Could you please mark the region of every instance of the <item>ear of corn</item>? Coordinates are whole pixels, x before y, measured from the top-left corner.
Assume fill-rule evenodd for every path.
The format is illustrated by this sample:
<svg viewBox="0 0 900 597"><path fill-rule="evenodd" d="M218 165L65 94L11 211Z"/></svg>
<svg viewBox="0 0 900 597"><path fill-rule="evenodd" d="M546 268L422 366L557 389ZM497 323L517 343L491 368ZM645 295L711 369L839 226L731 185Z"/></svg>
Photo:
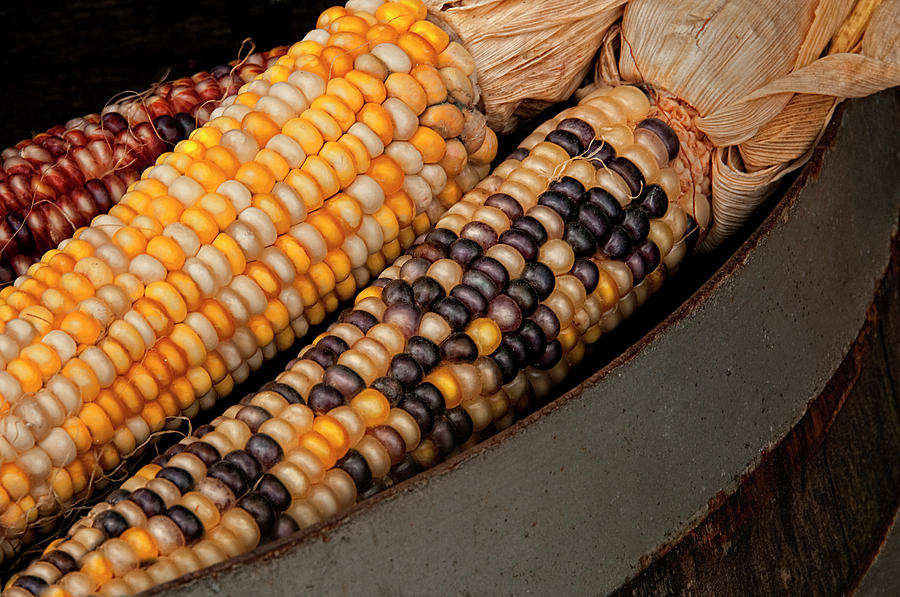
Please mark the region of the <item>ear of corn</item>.
<svg viewBox="0 0 900 597"><path fill-rule="evenodd" d="M634 311L676 268L696 235L696 225L678 202L679 182L668 166L678 150L678 140L663 122L647 118L650 103L638 89L623 87L600 93L542 126L490 175L454 205L371 285L356 296L355 304L287 366L288 370L147 465L53 544L7 588L6 597L39 594L48 583L51 591L116 595L133 593L234 556L332 516L357 501L405 479L511 424L532 400L543 398L584 357L585 349Z"/></svg>
<svg viewBox="0 0 900 597"><path fill-rule="evenodd" d="M210 113L210 121L162 155L131 185L118 204L50 252L0 294L0 531L6 556L32 537L37 522L43 522L105 482L104 477L158 432L214 403L275 353L288 347L393 260L484 175L496 151L496 136L482 125L463 130L462 122L473 119L474 107L447 99L447 76L473 77L440 31L423 20L424 7L406 0L367 9L329 8L309 35Z"/></svg>
<svg viewBox="0 0 900 597"><path fill-rule="evenodd" d="M141 96L126 98L105 107L102 113L74 119L3 150L0 174L0 283L10 283L16 275L20 275L46 251L72 235L76 228L87 225L98 214L107 212L121 198L127 187L138 179L141 171L154 163L158 156L208 120L209 114L223 98L234 93L240 85L251 80L286 52L286 47L267 52L251 54L240 64L222 65L195 75L160 84Z"/></svg>

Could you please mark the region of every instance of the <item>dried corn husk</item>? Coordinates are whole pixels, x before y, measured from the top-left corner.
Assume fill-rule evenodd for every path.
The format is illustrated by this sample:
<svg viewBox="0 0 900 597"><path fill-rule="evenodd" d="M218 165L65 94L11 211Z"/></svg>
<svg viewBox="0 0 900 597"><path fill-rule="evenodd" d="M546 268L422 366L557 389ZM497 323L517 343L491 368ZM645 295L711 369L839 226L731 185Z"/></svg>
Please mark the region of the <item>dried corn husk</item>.
<svg viewBox="0 0 900 597"><path fill-rule="evenodd" d="M900 83L900 0L860 0L858 4L845 0L631 0L624 14L617 65L611 56L616 47L615 37L608 37L596 66L603 84L644 81L669 92L699 112L695 125L715 147L711 161L713 224L701 248L712 249L738 229L785 175L805 163L838 102L847 97L861 97ZM836 51L851 47L856 53L843 52L820 57L830 44Z"/></svg>
<svg viewBox="0 0 900 597"><path fill-rule="evenodd" d="M525 115L534 114L551 104L568 98L585 77L606 30L620 18L626 0L581 0L559 3L541 0L425 0L431 18L449 29L474 56L483 103L490 127L502 132L512 131L516 123L515 112Z"/></svg>

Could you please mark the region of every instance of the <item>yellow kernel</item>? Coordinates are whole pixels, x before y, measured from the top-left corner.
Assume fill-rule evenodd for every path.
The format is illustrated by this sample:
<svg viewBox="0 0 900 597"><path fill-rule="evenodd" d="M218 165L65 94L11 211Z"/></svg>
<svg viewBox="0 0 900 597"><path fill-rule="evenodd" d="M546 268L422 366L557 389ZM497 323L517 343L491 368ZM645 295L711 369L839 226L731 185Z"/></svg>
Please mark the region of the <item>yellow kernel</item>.
<svg viewBox="0 0 900 597"><path fill-rule="evenodd" d="M483 356L493 353L499 346L502 339L502 333L497 323L490 319L483 317L472 321L467 328L466 332L476 344L479 350L479 354Z"/></svg>
<svg viewBox="0 0 900 597"><path fill-rule="evenodd" d="M183 267L186 257L180 246L175 240L170 237L161 235L153 238L148 242L146 250L147 254L159 261L169 271L181 269Z"/></svg>
<svg viewBox="0 0 900 597"><path fill-rule="evenodd" d="M81 311L73 311L64 317L60 324L60 328L74 339L79 344L93 344L99 339L101 332L101 327L100 322L90 315Z"/></svg>
<svg viewBox="0 0 900 597"><path fill-rule="evenodd" d="M107 443L111 440L115 430L110 419L102 408L97 404L92 402L82 406L78 416L84 423L90 432L94 445L102 445Z"/></svg>

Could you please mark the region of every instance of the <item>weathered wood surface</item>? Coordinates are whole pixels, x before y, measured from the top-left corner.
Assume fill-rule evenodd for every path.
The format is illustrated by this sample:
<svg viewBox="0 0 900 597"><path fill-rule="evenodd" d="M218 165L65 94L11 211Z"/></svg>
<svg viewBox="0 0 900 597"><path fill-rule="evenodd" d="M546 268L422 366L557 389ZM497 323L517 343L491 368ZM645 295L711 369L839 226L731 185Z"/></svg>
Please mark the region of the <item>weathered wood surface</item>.
<svg viewBox="0 0 900 597"><path fill-rule="evenodd" d="M767 456L761 465L696 528L642 572L613 594L617 596L685 595L698 596L743 595L839 595L853 588L874 557L894 516L900 494L900 284L900 242L895 238L892 263L866 319L865 326L831 381L790 434Z"/></svg>

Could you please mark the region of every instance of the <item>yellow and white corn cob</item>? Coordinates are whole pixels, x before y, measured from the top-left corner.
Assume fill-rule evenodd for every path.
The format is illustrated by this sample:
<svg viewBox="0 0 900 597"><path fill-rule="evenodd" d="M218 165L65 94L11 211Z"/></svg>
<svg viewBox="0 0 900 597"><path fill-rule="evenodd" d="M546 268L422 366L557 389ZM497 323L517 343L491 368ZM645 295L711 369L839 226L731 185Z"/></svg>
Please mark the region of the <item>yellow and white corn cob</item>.
<svg viewBox="0 0 900 597"><path fill-rule="evenodd" d="M119 204L49 252L0 296L0 529L2 554L9 558L33 533L34 527L87 495L117 466L161 430L212 405L275 353L288 347L388 264L483 175L496 151L496 138L474 111L474 67L463 49L425 19L425 8L415 1L325 10L311 34L211 114L210 122L156 161L126 193Z"/></svg>

